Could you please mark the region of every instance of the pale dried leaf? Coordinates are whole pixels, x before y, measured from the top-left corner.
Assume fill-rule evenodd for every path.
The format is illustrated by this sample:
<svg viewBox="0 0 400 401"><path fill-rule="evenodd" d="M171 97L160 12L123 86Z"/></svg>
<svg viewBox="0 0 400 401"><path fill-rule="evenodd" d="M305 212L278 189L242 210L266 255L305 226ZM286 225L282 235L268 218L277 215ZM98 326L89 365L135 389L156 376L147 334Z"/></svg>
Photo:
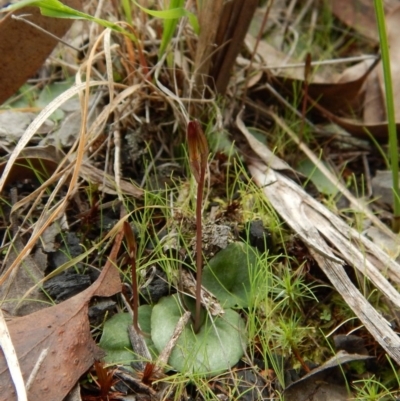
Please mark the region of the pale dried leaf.
<svg viewBox="0 0 400 401"><path fill-rule="evenodd" d="M378 68L375 68L371 73L367 79L365 83L365 92L363 114L363 121L367 126L371 125L376 124L385 120L386 116L384 104L383 93L382 93L379 79ZM381 69L381 65L379 68Z"/></svg>

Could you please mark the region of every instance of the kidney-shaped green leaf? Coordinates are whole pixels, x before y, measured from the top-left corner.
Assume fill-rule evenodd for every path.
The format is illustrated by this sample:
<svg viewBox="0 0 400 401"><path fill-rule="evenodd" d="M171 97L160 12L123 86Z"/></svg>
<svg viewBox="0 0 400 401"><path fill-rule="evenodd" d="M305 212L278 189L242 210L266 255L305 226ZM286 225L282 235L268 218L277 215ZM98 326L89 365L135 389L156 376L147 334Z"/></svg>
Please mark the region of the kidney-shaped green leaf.
<svg viewBox="0 0 400 401"><path fill-rule="evenodd" d="M178 371L189 374L193 373L205 375L216 374L225 371L238 362L242 356L245 345L244 323L239 314L229 308L222 317L216 317L212 323L208 317L198 333L194 334L191 323L185 327L172 352L168 362L172 367ZM160 299L158 304L154 306L151 318L151 336L157 350L161 352L169 341L173 333L177 323L183 312L177 294Z"/></svg>
<svg viewBox="0 0 400 401"><path fill-rule="evenodd" d="M105 362L111 364L129 364L133 359L133 353L128 333L128 325L132 324L132 319L128 313L118 313L112 317L112 318L105 322L102 335L99 344L102 349L106 351Z"/></svg>
<svg viewBox="0 0 400 401"><path fill-rule="evenodd" d="M211 259L203 271L202 285L208 290L214 294L223 306L228 308L237 307L245 307L249 306L249 297L251 290L251 275L255 273L257 258L255 249L241 242L236 242L230 244Z"/></svg>
<svg viewBox="0 0 400 401"><path fill-rule="evenodd" d="M132 361L138 360L133 351L128 333L128 326L132 325L132 319L129 313L118 313L105 322L102 335L100 340L99 345L105 352L106 350L105 362L109 364L117 364L130 365ZM139 325L144 332L150 332L150 327L152 308L150 305L144 305L139 307ZM150 352L154 353L154 348L152 340L145 337L146 344L150 351Z"/></svg>

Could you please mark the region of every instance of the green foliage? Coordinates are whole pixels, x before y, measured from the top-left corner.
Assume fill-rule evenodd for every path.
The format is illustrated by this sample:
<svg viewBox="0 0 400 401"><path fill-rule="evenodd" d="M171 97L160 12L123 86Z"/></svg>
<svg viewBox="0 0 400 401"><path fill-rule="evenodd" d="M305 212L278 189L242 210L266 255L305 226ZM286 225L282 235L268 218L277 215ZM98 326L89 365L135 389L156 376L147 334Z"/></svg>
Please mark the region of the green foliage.
<svg viewBox="0 0 400 401"><path fill-rule="evenodd" d="M301 272L294 272L286 265L282 265L279 274L273 276L273 285L270 292L274 295L274 299L280 306L284 310L289 310L293 312L297 312L302 311L306 300L313 299L317 301L312 291L312 287L306 283Z"/></svg>
<svg viewBox="0 0 400 401"><path fill-rule="evenodd" d="M128 334L128 325L132 323L132 317L127 313L119 313L112 317L112 318L105 322L102 335L100 340L99 345L107 353L104 359L106 363L115 364L126 364L128 365L133 358L133 353Z"/></svg>
<svg viewBox="0 0 400 401"><path fill-rule="evenodd" d="M329 196L335 196L339 191L336 185L334 185L331 181L327 180L325 176L311 160L307 159L303 159L297 166L297 170L302 173L315 185L319 192ZM325 166L325 167L329 169L328 165L322 161L321 161Z"/></svg>
<svg viewBox="0 0 400 401"><path fill-rule="evenodd" d="M229 245L224 249L219 252L209 261L208 265L204 268L202 284L206 288L217 297L223 307L229 308L249 306L249 298L251 290L251 274L254 273L257 266L256 250L253 248L241 242L236 242Z"/></svg>
<svg viewBox="0 0 400 401"><path fill-rule="evenodd" d="M244 322L237 312L227 309L222 317L212 318L207 315L199 332L195 334L191 325L185 327L169 359L169 364L178 371L189 374L196 374L207 375L221 373L237 363L243 354L243 350L245 346L244 329ZM177 295L162 298L158 304L154 306L151 319L152 337L156 348L161 351L169 341L178 321L184 312Z"/></svg>
<svg viewBox="0 0 400 401"><path fill-rule="evenodd" d="M96 18L90 15L79 11L65 5L58 0L22 0L3 9L2 12L14 11L25 7L32 6L39 7L43 16L67 19L81 19L94 22L106 28L109 28L117 32L128 36L132 41L136 41L136 37L121 27L119 25L100 18Z"/></svg>
<svg viewBox="0 0 400 401"><path fill-rule="evenodd" d="M394 401L398 398L386 388L383 384L379 382L373 377L368 379L356 381L354 383L357 388L357 396L352 399L358 401L378 401L385 400L387 401L392 400Z"/></svg>
<svg viewBox="0 0 400 401"><path fill-rule="evenodd" d="M200 30L198 21L196 16L192 13L183 8L184 0L170 0L169 8L166 10L157 11L159 10L151 10L143 7L135 1L133 0L134 4L149 15L159 19L165 20L162 41L159 52L160 57L165 51L172 37L179 18L188 17L189 20L195 32L198 34Z"/></svg>
<svg viewBox="0 0 400 401"><path fill-rule="evenodd" d="M132 325L132 318L129 313L118 313L105 322L102 335L100 340L99 345L105 352L106 350L105 362L109 364L121 364L129 366L129 365L140 357L135 357L132 348L128 333L128 327ZM144 332L150 332L150 319L152 311L152 307L148 305L139 306L139 325ZM153 355L157 354L152 341L150 338L145 337L144 339L149 350Z"/></svg>

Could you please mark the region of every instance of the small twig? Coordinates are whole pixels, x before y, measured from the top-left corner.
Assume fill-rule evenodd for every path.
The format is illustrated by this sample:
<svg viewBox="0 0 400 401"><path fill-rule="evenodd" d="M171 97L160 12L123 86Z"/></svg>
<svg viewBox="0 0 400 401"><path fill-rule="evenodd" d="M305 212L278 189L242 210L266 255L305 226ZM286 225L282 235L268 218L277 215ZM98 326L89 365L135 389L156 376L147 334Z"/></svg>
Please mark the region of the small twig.
<svg viewBox="0 0 400 401"><path fill-rule="evenodd" d="M128 326L128 332L131 344L133 349L136 354L140 356L144 360L139 360L134 362L134 367L140 370L144 370L148 362L143 361L151 361L152 358L143 336L137 332L137 330L132 326Z"/></svg>
<svg viewBox="0 0 400 401"><path fill-rule="evenodd" d="M210 315L211 316L223 316L225 312L221 305L217 299L213 294L203 287L201 287L201 303ZM179 288L179 292L184 295L195 296L196 292L196 288L197 284L192 274L185 270L180 269L180 278L179 283L181 288ZM183 299L180 300L183 301Z"/></svg>
<svg viewBox="0 0 400 401"><path fill-rule="evenodd" d="M12 13L11 18L18 21L21 21L27 24L32 26L40 31L45 34L51 37L57 41L69 47L78 52L82 51L80 49L75 47L57 36L48 31L47 31L38 25L24 18L24 17L28 17L32 15L28 14L18 15L13 14Z"/></svg>
<svg viewBox="0 0 400 401"><path fill-rule="evenodd" d="M305 118L306 118L308 94L309 83L311 72L312 67L311 66L312 59L311 58L311 54L307 53L305 60L304 74L303 89L305 95L304 96L302 100L301 121L300 127L299 130L299 137L300 141L303 141L304 135Z"/></svg>
<svg viewBox="0 0 400 401"><path fill-rule="evenodd" d="M42 350L36 363L35 364L34 368L33 368L29 377L26 384L26 389L28 392L30 388L33 383L34 379L35 379L40 368L48 353L48 348L46 348Z"/></svg>
<svg viewBox="0 0 400 401"><path fill-rule="evenodd" d="M157 374L161 372L165 365L167 365L170 355L176 344L180 336L188 322L190 318L191 314L189 311L186 311L180 318L169 341L160 354L156 362L156 366L155 373Z"/></svg>

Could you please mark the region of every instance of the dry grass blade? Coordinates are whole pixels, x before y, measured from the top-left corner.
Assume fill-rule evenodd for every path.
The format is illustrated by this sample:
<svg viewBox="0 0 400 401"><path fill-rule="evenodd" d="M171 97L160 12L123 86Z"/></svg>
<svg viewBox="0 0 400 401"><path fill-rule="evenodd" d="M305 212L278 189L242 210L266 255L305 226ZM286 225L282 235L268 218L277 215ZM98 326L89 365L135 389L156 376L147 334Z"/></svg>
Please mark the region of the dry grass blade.
<svg viewBox="0 0 400 401"><path fill-rule="evenodd" d="M2 192L11 169L17 158L25 147L41 126L58 107L74 96L78 94L86 87L86 82L72 87L59 96L52 102L42 110L40 114L34 119L24 134L11 154L5 167L2 175L0 179L0 192ZM88 85L91 87L107 85L108 81L91 81Z"/></svg>
<svg viewBox="0 0 400 401"><path fill-rule="evenodd" d="M274 113L268 113L275 121L291 138L299 147L304 153L317 167L332 184L336 186L341 193L349 200L353 208L360 211L366 215L373 223L377 227L396 242L400 241L399 237L396 235L385 225L359 200L335 177L332 174L325 166L315 155L298 137L287 125L283 120Z"/></svg>

